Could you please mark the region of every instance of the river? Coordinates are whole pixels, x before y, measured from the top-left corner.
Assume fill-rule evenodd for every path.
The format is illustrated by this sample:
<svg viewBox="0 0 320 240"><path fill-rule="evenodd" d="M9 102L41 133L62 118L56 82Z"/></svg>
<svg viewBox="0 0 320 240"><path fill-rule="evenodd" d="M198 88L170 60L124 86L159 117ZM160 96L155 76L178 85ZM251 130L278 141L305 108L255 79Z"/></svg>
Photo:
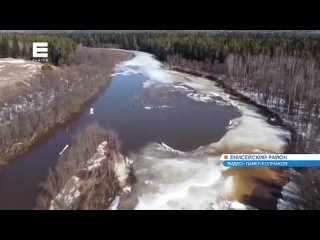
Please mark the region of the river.
<svg viewBox="0 0 320 240"><path fill-rule="evenodd" d="M229 169L222 167L218 159L221 153L261 153L268 152L279 153L284 152L287 146L286 138L290 138L290 132L278 126L272 126L267 123L267 117L259 113L258 109L228 95L212 81L167 69L150 54L135 51L135 58L117 65L110 85L69 122L51 132L25 154L14 160L0 172L0 209L31 209L35 206L36 198L39 193L39 184L45 180L49 169L55 165L60 152L67 144L71 147L71 136L89 124L95 122L116 132L121 142L121 152L133 160L137 182L129 195L121 198L118 209L207 209L213 205L219 208L217 201L222 199L249 204L260 209L273 209L279 192L280 177L277 171L269 169Z"/></svg>

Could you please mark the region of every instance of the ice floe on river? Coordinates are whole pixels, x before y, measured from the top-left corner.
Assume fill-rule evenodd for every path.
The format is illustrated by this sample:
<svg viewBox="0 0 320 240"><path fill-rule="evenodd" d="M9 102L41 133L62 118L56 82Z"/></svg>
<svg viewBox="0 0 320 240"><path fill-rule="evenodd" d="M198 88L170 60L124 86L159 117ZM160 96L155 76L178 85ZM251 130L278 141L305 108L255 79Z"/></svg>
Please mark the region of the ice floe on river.
<svg viewBox="0 0 320 240"><path fill-rule="evenodd" d="M144 88L160 85L168 86L171 91L178 91L192 100L197 102L222 104L232 106L238 110L242 116L230 122L227 133L217 142L209 145L200 147L196 150L188 152L182 152L172 148L164 143L151 143L129 158L134 160L134 170L137 182L130 195L132 202L138 202L133 209L246 209L245 205L237 201L227 200L234 190L234 176L227 176L223 173L228 169L220 164L220 153L282 153L285 149L290 138L290 132L278 126L272 126L267 123L267 118L259 113L255 107L237 100L234 100L212 81L201 77L197 77L187 74L165 69L163 65L150 54L135 51L136 57L121 64L122 71L129 73L127 69L133 66L141 73L149 79L142 84ZM151 110L153 106L145 105L144 109ZM221 202L221 198L226 200ZM119 207L122 200L120 199Z"/></svg>

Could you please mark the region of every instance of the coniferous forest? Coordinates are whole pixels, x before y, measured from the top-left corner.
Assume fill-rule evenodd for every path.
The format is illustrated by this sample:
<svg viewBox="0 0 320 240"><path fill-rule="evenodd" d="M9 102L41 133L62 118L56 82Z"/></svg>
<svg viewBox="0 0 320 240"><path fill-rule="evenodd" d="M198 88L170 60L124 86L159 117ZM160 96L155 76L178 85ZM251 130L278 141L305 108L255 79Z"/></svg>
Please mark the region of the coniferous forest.
<svg viewBox="0 0 320 240"><path fill-rule="evenodd" d="M10 33L0 34L0 58L15 58L32 59L32 42L39 41L49 42L49 63L58 67L59 71L49 72L43 72L34 78L33 87L23 92L23 104L29 104L28 96L32 96L33 89L41 94L34 95L34 105L39 107L42 111L34 110L29 113L9 109L5 114L0 126L0 154L7 155L6 160L16 155L22 148L22 143L32 142L34 138L56 125L62 123L70 117L70 113L78 111L81 105L98 93L101 88L109 83L110 75L116 63L128 58L126 54L120 55L105 53L100 53L98 48L116 48L141 51L153 54L169 68L210 78L235 91L245 97L249 97L253 102L266 107L276 114L294 129L296 136L297 153L320 153L320 35L313 34L275 33L222 32L218 33L202 32L185 33L171 32L75 32L71 33L40 34ZM293 208L314 209L319 207L318 187L320 183L320 170L305 170L291 178L302 191L295 194L301 198L288 199L294 203ZM2 96L9 103L13 103L9 97ZM16 116L11 122L11 116Z"/></svg>
<svg viewBox="0 0 320 240"><path fill-rule="evenodd" d="M137 50L152 53L160 60L167 63L172 68L206 76L226 75L223 82L248 96L255 98L253 100L269 107L282 115L300 132L310 131L309 137L301 135L299 139L301 147L307 141L306 151L316 152L318 148L317 140L320 130L320 121L319 117L320 107L320 74L319 70L320 56L320 36L304 34L282 34L276 33L272 34L256 33L176 33L170 32L166 33L148 32L132 33L77 33L62 35L70 37L76 42L83 45L93 47L116 47L124 49Z"/></svg>
<svg viewBox="0 0 320 240"><path fill-rule="evenodd" d="M250 96L255 95L253 100L269 107L283 115L292 122L299 131L312 131L313 135L312 139L316 139L320 131L319 125L320 99L320 75L319 71L320 55L320 36L308 34L260 33L243 33L239 32L213 33L208 32L204 33L146 32L75 32L77 33L44 34L6 34L0 35L0 57L7 57L31 59L32 41L48 41L49 47L49 62L58 66L69 64L69 55L75 51L77 44L89 47L98 47L117 48L144 51L154 54L158 59L168 64L171 68L211 77L215 77L222 74L227 76L223 82ZM316 145L306 150L311 151L317 149Z"/></svg>
<svg viewBox="0 0 320 240"><path fill-rule="evenodd" d="M10 57L15 58L19 58L32 59L32 42L48 42L48 54L50 63L57 65L69 64L68 56L75 51L76 47L76 43L69 38L65 37L61 37L46 35L24 34L4 34L0 36L0 57L3 58Z"/></svg>

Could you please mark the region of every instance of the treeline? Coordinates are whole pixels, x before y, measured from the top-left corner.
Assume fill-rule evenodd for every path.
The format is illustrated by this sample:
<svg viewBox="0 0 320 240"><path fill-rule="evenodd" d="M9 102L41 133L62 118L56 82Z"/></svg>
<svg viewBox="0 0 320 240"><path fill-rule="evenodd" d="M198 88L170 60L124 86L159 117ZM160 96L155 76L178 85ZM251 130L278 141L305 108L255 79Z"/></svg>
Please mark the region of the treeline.
<svg viewBox="0 0 320 240"><path fill-rule="evenodd" d="M311 126L314 137L320 132L320 122L319 118L320 106L319 96L320 88L319 74L320 52L320 35L285 34L233 33L218 33L214 34L202 33L171 33L141 32L139 33L76 33L67 35L78 43L89 46L94 46L104 44L118 44L121 48L139 50L153 53L161 60L166 62L169 66L177 69L212 77L221 74L229 75L224 79L230 86L248 93L260 102L287 116L288 120L292 120L300 134Z"/></svg>
<svg viewBox="0 0 320 240"><path fill-rule="evenodd" d="M32 59L32 42L48 42L48 54L49 62L55 65L60 65L69 64L68 56L76 50L77 44L71 39L67 37L48 35L24 34L18 34L0 34L0 57L3 58L9 57L16 58Z"/></svg>
<svg viewBox="0 0 320 240"><path fill-rule="evenodd" d="M110 201L116 194L119 189L119 183L114 171L114 162L112 158L117 156L116 149L109 146L109 142L117 141L116 136L113 132L108 132L96 123L86 126L85 129L73 136L72 146L58 160L58 162L54 169L49 169L49 173L46 181L42 184L42 191L37 200L37 204L36 209L50 209L48 208L67 210L106 210L109 205ZM108 139L108 146L104 149L106 158L101 162L99 167L91 171L90 174L83 174L85 169L87 169L88 160L93 157L99 145ZM72 177L77 177L78 181L74 182ZM76 191L78 191L78 196L74 196ZM71 200L65 201L65 198L70 198ZM54 205L51 203L54 199ZM58 197L59 192L61 197Z"/></svg>
<svg viewBox="0 0 320 240"><path fill-rule="evenodd" d="M200 61L192 59L188 59L184 58L179 54L180 55L171 55L167 56L167 58L166 62L169 66L170 68L183 71L201 75L207 77L218 76L216 75L225 74L227 71L226 64L217 62L213 62L208 58L207 57L204 61Z"/></svg>
<svg viewBox="0 0 320 240"><path fill-rule="evenodd" d="M309 60L304 60L295 56L286 56L280 52L273 58L263 55L230 55L227 60L228 74L226 81L231 85L247 91L255 92L265 105L270 105L278 111L290 115L298 115L303 113L306 118L307 123L313 115L318 116L320 112L320 72L315 61Z"/></svg>
<svg viewBox="0 0 320 240"><path fill-rule="evenodd" d="M62 36L68 35L78 43L92 47L97 45L110 44L116 44L125 49L131 49L149 52L155 54L161 61L165 61L169 55L180 55L184 58L204 61L208 58L212 62L216 61L223 62L230 53L237 54L263 54L272 57L276 54L277 49L281 49L285 54L291 56L295 55L307 59L315 58L319 63L320 59L320 36L316 35L291 35L251 33L218 33L213 35L206 33L196 33L192 34L188 33L166 33L143 32L139 33L80 33L62 34Z"/></svg>
<svg viewBox="0 0 320 240"><path fill-rule="evenodd" d="M70 66L58 69L40 74L34 77L29 88L26 88L24 93L15 101L9 104L0 104L0 154L2 163L13 157L18 153L24 150L36 138L57 124L62 123L69 118L72 113L79 111L81 106L88 100L98 93L98 91L108 83L115 64L127 58L129 54L118 51L112 51L97 49L79 48L70 58Z"/></svg>
<svg viewBox="0 0 320 240"><path fill-rule="evenodd" d="M279 114L285 119L289 120L296 130L300 135L298 144L305 147L305 151L310 153L319 151L319 145L318 138L320 131L320 70L315 60L305 60L295 56L288 56L279 51L274 58L264 55L251 55L247 54L241 55L230 55L227 60L228 76L224 81L230 86L234 88L248 96L253 100L268 107Z"/></svg>
<svg viewBox="0 0 320 240"><path fill-rule="evenodd" d="M320 36L316 35L298 35L250 33L244 33L234 32L209 34L201 32L192 34L188 33L178 33L170 32L166 33L148 32L127 33L115 32L109 32L83 33L67 33L39 35L40 34L21 34L13 33L0 35L0 57L31 57L32 47L32 42L39 41L45 41L49 42L49 57L51 62L56 65L63 64L68 62L67 57L76 47L76 43L91 47L99 46L106 47L119 47L125 49L131 49L145 51L155 54L159 59L163 61L167 60L167 56L174 55L181 55L183 58L196 60L200 61L223 62L230 53L235 54L250 54L254 55L259 54L267 55L271 57L275 56L277 50L281 50L285 54L290 56L294 55L306 59L316 59L319 63L320 59Z"/></svg>
<svg viewBox="0 0 320 240"><path fill-rule="evenodd" d="M281 115L284 119L288 120L298 133L297 142L299 149L308 152L319 152L319 146L320 122L320 70L317 62L313 59L306 60L295 55L289 56L279 49L273 57L261 54L254 55L250 54L229 54L224 64L211 64L210 61L201 61L186 59L179 55L167 56L167 64L172 68L208 77L216 77L223 79L223 83L231 87L247 96L257 103L264 105ZM222 73L226 77L220 78Z"/></svg>
<svg viewBox="0 0 320 240"><path fill-rule="evenodd" d="M247 95L254 100L271 108L292 123L298 134L296 145L300 145L298 151L313 153L319 153L320 114L320 71L319 67L320 59L320 35L312 35L253 34L245 33L223 33L214 35L203 33L188 34L162 33L101 33L91 34L81 33L68 35L77 42L86 46L93 46L110 43L118 44L121 48L144 51L154 54L160 61L164 61L178 69L209 76L215 76L222 73L228 76L223 80L226 84ZM306 175L302 174L295 177L294 181L301 189L296 194L293 209L315 209L319 204L319 192L304 188L310 183L319 182L319 170L306 171ZM216 68L221 65L222 69Z"/></svg>

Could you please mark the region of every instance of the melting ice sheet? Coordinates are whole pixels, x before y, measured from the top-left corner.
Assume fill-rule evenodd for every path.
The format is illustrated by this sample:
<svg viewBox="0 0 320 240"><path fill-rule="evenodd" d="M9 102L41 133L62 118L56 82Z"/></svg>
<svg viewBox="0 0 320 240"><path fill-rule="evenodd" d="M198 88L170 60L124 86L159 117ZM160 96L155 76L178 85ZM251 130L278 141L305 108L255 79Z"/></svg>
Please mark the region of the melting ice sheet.
<svg viewBox="0 0 320 240"><path fill-rule="evenodd" d="M228 194L232 189L232 177L223 178L222 173L226 168L220 165L217 157L202 154L197 151L193 152L185 153L172 149L165 145L161 145L156 143L152 143L141 151L141 153L134 158L135 166L135 173L138 180L136 187L135 192L139 193L138 196L133 196L138 198L138 203L135 207L135 209L209 209L214 199L219 196ZM210 170L207 169L210 165Z"/></svg>
<svg viewBox="0 0 320 240"><path fill-rule="evenodd" d="M118 66L116 75L130 72L129 68L133 66L137 69L135 73L140 73L146 76L149 80L144 83L144 87L148 87L154 84L164 84L171 87L174 91L178 91L184 94L192 100L206 103L215 102L232 106L241 112L242 116L230 122L227 133L217 142L190 152L181 152L173 149L163 143L151 143L145 147L137 154L128 158L134 159L134 168L137 182L126 202L135 202L133 209L211 209L212 204L217 209L224 209L221 198L227 201L235 186L233 176L224 176L225 168L220 163L220 153L283 153L290 135L289 131L279 127L268 125L266 117L258 113L256 108L240 101L231 99L229 95L224 93L214 82L203 78L168 70L150 54L138 52L134 52L136 57ZM245 209L245 207L236 201L230 204L237 209Z"/></svg>

